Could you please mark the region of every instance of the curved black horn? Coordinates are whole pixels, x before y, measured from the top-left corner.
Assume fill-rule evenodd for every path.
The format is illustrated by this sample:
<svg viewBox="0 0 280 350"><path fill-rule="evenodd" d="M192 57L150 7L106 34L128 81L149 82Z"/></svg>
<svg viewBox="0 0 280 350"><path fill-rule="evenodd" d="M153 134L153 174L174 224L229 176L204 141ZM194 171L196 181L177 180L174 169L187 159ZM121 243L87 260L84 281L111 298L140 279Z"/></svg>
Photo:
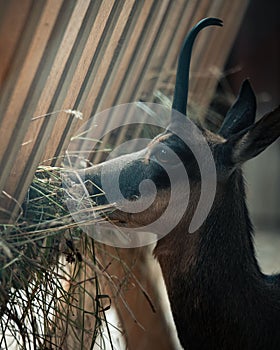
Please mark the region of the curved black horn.
<svg viewBox="0 0 280 350"><path fill-rule="evenodd" d="M218 26L222 26L223 24L222 20L215 18L205 18L196 24L191 30L186 37L180 52L177 71L175 88L172 109L176 110L182 114L186 114L187 103L188 95L189 75L191 56L193 44L195 40L198 33L205 27L214 25Z"/></svg>

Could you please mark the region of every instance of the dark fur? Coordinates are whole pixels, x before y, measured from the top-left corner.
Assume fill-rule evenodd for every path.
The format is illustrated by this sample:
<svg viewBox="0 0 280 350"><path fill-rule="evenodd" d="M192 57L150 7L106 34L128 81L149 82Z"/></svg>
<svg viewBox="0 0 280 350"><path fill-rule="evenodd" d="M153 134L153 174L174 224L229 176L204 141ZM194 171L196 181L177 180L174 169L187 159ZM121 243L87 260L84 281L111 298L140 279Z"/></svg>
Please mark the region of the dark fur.
<svg viewBox="0 0 280 350"><path fill-rule="evenodd" d="M154 252L160 263L167 288L172 311L181 344L185 349L210 350L253 350L280 349L280 292L279 275L268 278L261 273L255 257L252 235L252 228L245 201L244 186L241 171L239 170L233 173L225 184L219 184L216 199L211 212L200 231L189 236L183 226L178 227L166 237L159 241Z"/></svg>
<svg viewBox="0 0 280 350"><path fill-rule="evenodd" d="M102 166L109 174L122 167L123 160L130 160L122 171L120 187L125 197L131 200L139 195L139 184L144 178L152 179L158 187L158 196L153 206L143 213L131 214L114 213L114 217L133 227L151 222L161 215L168 200L169 181L165 172L154 160L161 161L158 152L168 146L178 154L188 171L191 188L190 202L183 218L173 231L157 242L154 253L160 264L167 289L172 311L181 343L186 350L280 350L280 275L266 276L262 274L255 257L251 225L245 200L244 185L241 168L242 163L260 153L280 135L280 109L275 110L254 125L256 105L255 97L248 80L243 85L237 101L229 111L221 128L217 135L207 130L203 131L215 160L218 178L216 197L211 211L202 227L193 234L188 234L188 228L200 194L200 177L196 161L187 147L174 135L170 132L171 128L151 142L147 148L139 152L117 158L86 170L86 178L100 185L99 173ZM177 81L174 100L181 109L184 101L179 100L181 95L186 99L187 94L182 91L182 77L188 76L183 67L181 58L177 76ZM172 116L171 127L184 128L183 122ZM207 25L221 23L206 19L200 29ZM190 51L186 52L183 47L182 57L190 57ZM99 205L106 202L105 197L98 197ZM89 185L89 193L93 194L97 191ZM177 205L181 205L179 197ZM180 197L180 183L178 194Z"/></svg>

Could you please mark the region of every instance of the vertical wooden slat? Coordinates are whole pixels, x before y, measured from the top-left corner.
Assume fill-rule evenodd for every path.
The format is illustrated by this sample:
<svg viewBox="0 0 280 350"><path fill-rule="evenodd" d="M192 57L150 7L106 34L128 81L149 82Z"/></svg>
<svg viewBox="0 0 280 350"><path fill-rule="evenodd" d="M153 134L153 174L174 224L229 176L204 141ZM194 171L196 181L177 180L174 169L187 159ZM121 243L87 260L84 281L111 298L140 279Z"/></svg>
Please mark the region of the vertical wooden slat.
<svg viewBox="0 0 280 350"><path fill-rule="evenodd" d="M223 67L228 57L239 27L246 11L240 12L241 3L237 1L231 4L227 3L221 9L220 17L225 19L224 22L224 28L221 30L216 32L216 34L209 38L208 45L205 47L200 66L195 69L196 72L200 71L204 71L204 77L193 79L193 91L190 99L196 110L197 116L202 120L205 115L206 110L221 74L223 74L221 67ZM247 0L242 2L242 6L246 9L248 5L249 1ZM208 59L211 55L211 60L210 64ZM220 47L220 50L216 50L215 47ZM231 16L228 15L230 12Z"/></svg>
<svg viewBox="0 0 280 350"><path fill-rule="evenodd" d="M32 4L32 0L21 0L21 7L18 6L18 0L11 0L9 1L4 1L0 6L2 10L0 16L0 63L1 61L0 70L0 90L2 86L11 66L11 62L14 54L17 48L17 45L24 27L30 8ZM1 114L0 119L1 121Z"/></svg>
<svg viewBox="0 0 280 350"><path fill-rule="evenodd" d="M141 93L140 99L146 101L153 101L153 94L150 93L159 89L167 91L164 83L168 77L175 75L170 66L170 62L174 61L174 56L176 60L178 56L177 49L181 43L189 25L189 22L197 6L197 2L193 1L183 1L172 2L170 10L168 12L168 16L166 20L166 24L161 31L161 37L150 61L149 74L147 74L145 79L143 79L139 90Z"/></svg>
<svg viewBox="0 0 280 350"><path fill-rule="evenodd" d="M90 115L90 111L96 97L102 83L102 78L108 69L126 22L134 6L134 1L129 1L113 3L112 1L103 1L100 10L102 17L98 17L91 31L88 41L85 46L84 53L81 58L74 77L68 88L69 92L64 102L64 108L71 106L82 111L85 117L84 122ZM46 155L46 159L56 156L56 149L51 147L50 152ZM57 118L57 125L62 126L63 119ZM76 121L70 125L70 133L76 123ZM108 40L111 40L113 44L108 47ZM65 140L58 140L57 147L61 148L59 141ZM77 87L81 89L78 95ZM93 57L91 61L87 58ZM104 60L104 56L109 58ZM65 139L69 140L69 137Z"/></svg>
<svg viewBox="0 0 280 350"><path fill-rule="evenodd" d="M157 65L160 70L159 74L154 86L147 85L147 81L143 81L143 88L138 90L142 91L142 99L146 100L145 96L149 90L153 91L160 89L168 96L172 95L174 86L178 55L178 51L189 29L198 21L204 17L206 17L213 1L190 1L183 3L185 5L180 14L180 21L174 29L173 37L168 44L168 48L166 53L163 57L163 61L159 61ZM153 96L149 94L148 100L152 101ZM157 54L158 49L153 51ZM155 63L155 58L151 61ZM196 48L193 55L197 52Z"/></svg>
<svg viewBox="0 0 280 350"><path fill-rule="evenodd" d="M56 35L55 30L51 39L54 44L52 47L49 47L49 51L53 51L54 57L50 70L45 66L41 68L44 73L44 85L38 101L34 101L34 93L30 98L30 106L37 102L37 106L32 114L36 116L41 114L41 111L52 111L58 103L58 95L61 99L60 106L65 97L62 93L57 94L57 89L61 89L59 85L63 74L61 67L65 66L70 53L83 21L85 14L90 3L90 0L84 0L76 2L70 17L66 16L64 11L57 19L60 23L64 20L67 25L64 32L62 39L56 43L54 39ZM15 163L13 168L10 174L11 178L7 191L10 192L12 188L16 188L15 197L21 201L24 196L22 189L27 187L32 179L32 172L36 170L36 165L40 162L55 122L54 118L41 118L32 123L32 128L28 130L24 141L25 145L21 148L18 159L27 159L31 153L30 162L24 163L19 161ZM23 173L19 183L13 181L17 172Z"/></svg>
<svg viewBox="0 0 280 350"><path fill-rule="evenodd" d="M139 85L139 81L149 60L149 56L151 52L161 25L166 15L168 7L169 7L171 3L169 0L164 2L164 6L158 2L154 1L150 11L150 16L147 17L145 22L143 23L141 35L139 35L138 41L132 54L130 62L126 64L127 68L121 84L114 94L114 98L113 105L117 105L127 101L133 101L133 92ZM98 153L95 158L95 162L99 161L101 153ZM91 114L96 113L96 106L93 106ZM123 133L121 133L118 138L122 137ZM106 143L106 138L103 142ZM158 11L159 8L162 11Z"/></svg>
<svg viewBox="0 0 280 350"><path fill-rule="evenodd" d="M86 120L92 115L91 111L103 110L113 105L113 102L122 84L128 67L133 58L133 54L135 51L142 32L153 5L153 1L137 1L132 9L133 13L129 17L120 39L121 45L118 44L112 56L112 60L109 64L111 67L110 72L108 69L106 75L103 80L102 88L99 90L95 99L93 98L92 94L96 94L94 81L90 80L90 86L88 83L88 90L87 94L84 94L82 100L78 106L78 109L83 111ZM69 137L64 140L64 144L62 145L62 149L67 149ZM96 75L98 75L99 71L96 71Z"/></svg>
<svg viewBox="0 0 280 350"><path fill-rule="evenodd" d="M68 69L69 71L65 78L65 83L63 88L68 90L64 103L64 108L69 108L78 109L84 112L83 105L87 102L87 98L90 87L89 80L92 75L92 69L95 65L95 54L101 44L106 32L106 28L109 24L110 16L114 11L114 2L106 0L107 1L99 0L91 3L86 21L86 27L81 38L77 38L78 41L73 55L72 61ZM50 139L53 141L49 143L45 153L43 159L51 162L57 163L57 159L52 159L62 154L63 145L66 139L68 143L77 123L76 119L67 115L60 113L56 118L54 129ZM61 139L56 137L56 130L63 130ZM85 119L88 117L85 113ZM69 74L70 71L74 74Z"/></svg>
<svg viewBox="0 0 280 350"><path fill-rule="evenodd" d="M55 3L48 1L45 6L38 24L34 30L31 44L26 56L19 70L17 80L12 93L8 100L8 104L6 110L2 110L3 106L1 102L0 107L0 114L5 113L1 124L0 133L0 137L2 144L0 151L0 155L1 163L0 168L3 169L0 175L0 190L2 190L9 175L11 168L15 161L16 154L23 139L30 123L32 115L26 107L32 88L38 99L38 90L43 89L36 81L34 84L34 80L38 75L38 70L54 24L62 4L62 1L56 1ZM36 82L36 90L34 85Z"/></svg>
<svg viewBox="0 0 280 350"><path fill-rule="evenodd" d="M90 111L98 111L103 110L110 107L114 105L114 101L118 92L120 89L124 79L127 72L128 67L133 60L133 55L136 49L138 44L146 22L149 15L152 10L153 5L155 1L149 1L145 0L142 4L140 2L136 2L137 6L137 12L131 20L127 29L126 36L123 40L122 45L120 48L121 50L115 61L115 65L113 70L107 79L104 88L100 93L100 96L98 96L94 106L91 106Z"/></svg>
<svg viewBox="0 0 280 350"><path fill-rule="evenodd" d="M128 67L125 77L113 103L114 105L123 103L128 101L131 102L133 101L132 97L134 89L139 85L137 85L145 66L146 61L149 59L150 50L153 50L153 44L157 37L160 26L168 8L170 5L170 0L164 0L161 2L154 1L154 6L144 26L143 31L141 35L140 41L137 45L136 50L133 55L133 59Z"/></svg>

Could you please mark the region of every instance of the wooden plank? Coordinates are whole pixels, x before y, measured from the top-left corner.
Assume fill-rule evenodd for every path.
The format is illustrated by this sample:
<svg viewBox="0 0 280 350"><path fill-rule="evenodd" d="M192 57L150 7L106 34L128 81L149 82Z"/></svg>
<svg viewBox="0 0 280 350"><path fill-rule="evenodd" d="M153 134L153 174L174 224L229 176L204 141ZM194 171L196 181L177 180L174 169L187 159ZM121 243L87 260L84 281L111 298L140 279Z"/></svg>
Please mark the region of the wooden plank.
<svg viewBox="0 0 280 350"><path fill-rule="evenodd" d="M63 35L60 40L49 40L54 44L48 47L48 57L54 57L42 67L43 90L37 101L37 94L32 94L29 98L28 103L31 108L35 105L36 107L33 113L34 117L40 115L46 111L53 111L59 103L61 105L65 98L63 91L60 91L60 83L63 78L63 68L66 64L81 26L88 7L91 0L73 2L74 7L70 14L70 18L66 15L64 11L58 17L59 28ZM36 119L32 124L32 128L29 129L24 140L24 145L21 149L17 157L17 161L14 166L10 174L11 178L8 186L5 187L5 191L22 201L25 193L22 189L27 187L32 180L33 174L37 166L41 159L55 122L53 117ZM19 171L22 175L19 182L16 178L15 175ZM27 158L30 161L24 162L20 161ZM56 30L52 33L56 38ZM64 25L66 30L61 31Z"/></svg>
<svg viewBox="0 0 280 350"><path fill-rule="evenodd" d="M193 97L191 96L192 103L195 107L198 118L203 121L208 106L211 100L213 92L216 87L221 75L223 74L222 66L223 68L227 59L241 23L247 7L250 1L247 1L238 0L233 3L229 4L228 3L223 6L219 15L224 21L224 27L209 39L208 47L206 47L205 54L201 56L200 66L197 69L204 71L205 75L200 78L194 80L193 93ZM216 47L222 48L218 50L212 49ZM208 60L210 56L212 60Z"/></svg>
<svg viewBox="0 0 280 350"><path fill-rule="evenodd" d="M158 78L155 83L154 87L150 87L154 91L159 90L163 92L166 96L172 96L173 94L175 80L175 76L177 67L178 53L184 39L187 33L190 29L197 21L206 16L208 10L211 4L211 1L189 1L185 3L185 8L181 15L181 19L177 26L173 35L171 42L167 43L168 47L164 62L159 63L159 67L162 67L159 74ZM145 82L144 82L143 92L149 89L145 87ZM145 100L145 95L140 97ZM153 98L150 94L150 102Z"/></svg>
<svg viewBox="0 0 280 350"><path fill-rule="evenodd" d="M153 55L150 60L150 65L148 68L149 74L146 74L145 79L143 79L139 89L141 93L140 100L145 101L153 101L154 97L151 92L161 89L165 90L164 88L164 81L171 75L175 76L173 71L172 73L170 65L173 59L170 59L178 56L177 48L181 45L182 39L185 34L183 29L187 27L189 22L197 5L196 1L179 1L177 2L172 2L170 10L168 12L166 20L166 25L162 28L156 49L153 51ZM169 92L167 96L170 96Z"/></svg>
<svg viewBox="0 0 280 350"><path fill-rule="evenodd" d="M154 2L150 15L142 28L142 32L133 54L132 59L127 66L127 70L121 85L115 96L114 105L117 105L126 102L132 102L135 91L138 91L139 82L142 78L142 75L145 74L145 68L148 64L151 54L155 47L155 44L158 38L158 34L162 25L164 22L169 9L171 5L171 1L165 1L164 7L162 2L159 9L159 2ZM121 143L127 129L123 128L116 141L116 145ZM94 160L97 164L99 161L102 153L97 153ZM108 136L102 141L106 144ZM128 121L131 116L128 113Z"/></svg>
<svg viewBox="0 0 280 350"><path fill-rule="evenodd" d="M127 30L126 37L122 45L121 50L116 60L114 68L110 75L100 97L97 101L97 103L92 109L92 111L101 111L111 107L114 105L114 101L118 92L120 89L126 74L128 66L133 62L134 58L134 54L137 49L138 44L146 22L154 5L154 1L147 0L140 6L138 6L137 13L135 13L133 20L129 25L129 27Z"/></svg>
<svg viewBox="0 0 280 350"><path fill-rule="evenodd" d="M116 95L118 90L116 84L122 84L122 79L116 71L125 74L125 71L129 65L128 59L132 59L133 52L141 33L141 29L144 25L145 19L149 14L152 3L149 1L138 1L134 3L127 21L125 21L126 26L122 30L122 35L118 41L122 43L122 45L118 44L114 49L114 51L109 55L112 59L106 63L108 69L101 70L95 73L100 76L100 72L104 76L102 86L99 90L95 91L96 84L93 79L90 82L90 87L89 94L87 99L83 97L85 104L83 109L80 107L78 108L83 110L86 120L91 114L90 110L95 110L100 108L98 103L100 98L108 104L108 98L111 99ZM64 147L67 147L69 141L69 137L68 140ZM93 103L95 98L97 102L96 104ZM104 89L108 91L107 96ZM100 56L101 61L104 55ZM92 76L96 79L95 75ZM95 65L99 68L99 65Z"/></svg>
<svg viewBox="0 0 280 350"><path fill-rule="evenodd" d="M62 1L59 0L55 2L48 1L45 6L37 26L33 29L32 37L30 46L26 56L20 66L17 66L15 70L19 69L13 91L9 97L5 96L5 91L2 97L7 98L8 105L4 111L5 105L0 102L0 114L5 113L1 124L0 133L0 137L2 144L0 151L0 155L1 163L0 168L4 170L0 173L0 191L2 190L12 167L15 162L16 155L30 124L32 115L28 109L26 103L30 94L34 88L34 80L37 87L33 93L37 99L39 90L44 86L39 86L36 80L36 76L54 24L62 4ZM36 17L38 12L36 10Z"/></svg>
<svg viewBox="0 0 280 350"><path fill-rule="evenodd" d="M100 16L98 16L90 34L89 39L85 46L85 48L71 85L68 91L81 89L80 98L72 101L66 98L64 104L65 109L70 106L83 112L84 118L83 122L89 118L95 101L106 79L106 73L112 71L110 67L115 60L116 52L118 49L120 39L133 10L135 2L130 0L125 2L126 6L122 6L122 3L118 3L118 9L113 8L113 1L102 2L103 8L99 9ZM77 123L69 123L63 138L60 143L55 143L56 149L54 147L49 149L49 153L46 156L46 160L63 152L68 145L70 138ZM108 38L114 42L114 45L108 45ZM110 13L115 17L109 21ZM83 73L79 71L86 68ZM57 124L61 121L58 118ZM104 56L108 58L105 61ZM77 127L79 127L79 121Z"/></svg>
<svg viewBox="0 0 280 350"><path fill-rule="evenodd" d="M106 83L104 90L102 90L102 95L100 95L100 101L97 97L97 102L93 107L91 104L87 104L92 115L96 111L103 110L111 107L114 105L114 101L122 85L126 75L128 67L131 65L134 59L134 54L137 49L142 33L144 29L153 6L155 2L149 1L145 1L142 6L138 7L138 17L135 16L137 20L130 23L122 46L122 50L120 51L115 63L114 68L110 75L109 79ZM97 154L95 160L97 162L98 162L100 154ZM105 144L108 137L104 139L104 144ZM139 2L136 3L139 5Z"/></svg>
<svg viewBox="0 0 280 350"><path fill-rule="evenodd" d="M17 48L18 42L20 38L29 13L32 2L31 0L22 0L20 8L18 5L18 0L11 0L9 1L3 1L0 5L0 12L2 15L0 19L0 39L1 37L0 46L0 90L7 76L11 67L11 63L15 52ZM0 122L1 120L1 114L0 116Z"/></svg>
<svg viewBox="0 0 280 350"><path fill-rule="evenodd" d="M170 5L170 1L165 0L161 2L155 2L152 10L149 17L146 22L141 35L141 39L136 48L134 55L133 61L131 61L124 78L123 82L113 103L115 105L134 101L133 96L134 92L138 85L137 85L142 73L145 66L146 62L149 58L150 51L153 50L153 46L155 41L162 22L166 14L167 9Z"/></svg>

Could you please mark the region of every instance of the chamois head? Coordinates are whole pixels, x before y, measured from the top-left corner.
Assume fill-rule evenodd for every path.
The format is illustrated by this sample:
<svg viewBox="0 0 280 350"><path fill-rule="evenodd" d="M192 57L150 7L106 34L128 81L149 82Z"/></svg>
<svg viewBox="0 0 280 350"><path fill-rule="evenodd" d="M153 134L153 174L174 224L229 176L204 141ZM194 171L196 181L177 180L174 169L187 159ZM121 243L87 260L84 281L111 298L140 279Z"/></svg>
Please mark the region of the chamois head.
<svg viewBox="0 0 280 350"><path fill-rule="evenodd" d="M183 45L179 58L175 89L170 123L166 130L151 141L145 149L113 159L86 169L84 176L86 187L89 194L97 205L115 202L117 209L109 215L109 219L115 221L117 225L132 228L149 228L151 223L157 222L158 218L168 211L170 199L173 195L172 209L159 226L153 226L155 233L160 234L163 228L177 224L181 219L186 221L189 226L191 219L200 203L200 196L203 191L207 191L213 184L213 177L218 187L226 183L234 173L240 174L240 166L247 160L256 156L280 136L280 112L279 108L265 116L255 124L256 104L256 98L248 80L243 82L238 98L226 115L220 130L216 133L195 125L186 118L186 111L188 92L189 69L192 47L195 39L200 30L210 25L221 26L223 21L215 18L206 18L198 23L189 33ZM98 194L102 193L103 181L106 177L112 188L118 186L117 196L112 199L108 199L107 193L100 196ZM202 180L201 170L205 166L207 175ZM113 179L115 173L119 174L117 185ZM171 181L175 188L170 191ZM202 155L198 161L197 157L198 153ZM154 186L157 190L155 196ZM214 201L212 197L210 204Z"/></svg>

